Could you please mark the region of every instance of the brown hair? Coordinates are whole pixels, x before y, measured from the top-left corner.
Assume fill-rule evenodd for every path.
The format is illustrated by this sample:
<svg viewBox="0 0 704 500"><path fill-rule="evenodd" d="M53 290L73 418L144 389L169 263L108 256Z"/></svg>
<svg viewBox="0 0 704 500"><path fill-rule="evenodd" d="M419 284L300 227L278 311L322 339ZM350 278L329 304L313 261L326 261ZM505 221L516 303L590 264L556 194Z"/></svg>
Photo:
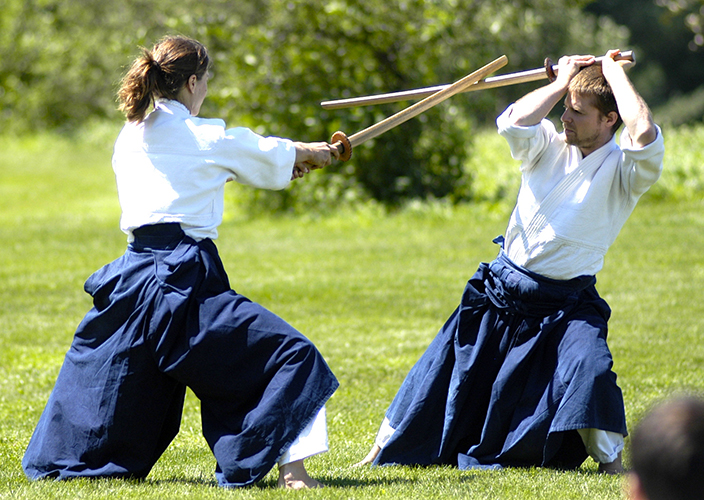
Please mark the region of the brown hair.
<svg viewBox="0 0 704 500"><path fill-rule="evenodd" d="M582 68L578 74L572 79L569 85L569 92L584 95L593 95L596 108L605 116L612 111L617 113L618 118L612 129L612 133L615 133L622 123L615 98L612 90L602 73L601 66L597 64L593 64Z"/></svg>
<svg viewBox="0 0 704 500"><path fill-rule="evenodd" d="M136 59L123 79L118 93L119 109L131 123L143 121L150 107L156 98L175 99L190 77L195 74L199 81L209 69L210 61L206 48L196 40L182 36L166 36L155 44L151 51L143 48L141 56Z"/></svg>
<svg viewBox="0 0 704 500"><path fill-rule="evenodd" d="M638 424L631 438L631 451L633 471L637 475L648 498L654 500L689 500L701 497L704 487L704 401L697 396L683 395L659 404L646 415Z"/></svg>

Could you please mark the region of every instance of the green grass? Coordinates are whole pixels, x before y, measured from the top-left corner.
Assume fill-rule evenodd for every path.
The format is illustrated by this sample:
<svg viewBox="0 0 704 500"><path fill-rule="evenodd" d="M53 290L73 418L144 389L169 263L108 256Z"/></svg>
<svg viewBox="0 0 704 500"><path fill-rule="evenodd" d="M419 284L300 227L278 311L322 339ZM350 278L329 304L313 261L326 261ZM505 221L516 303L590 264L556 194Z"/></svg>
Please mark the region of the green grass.
<svg viewBox="0 0 704 500"><path fill-rule="evenodd" d="M124 252L125 238L117 227L119 210L110 163L110 144L95 136L72 141L41 135L32 139L0 138L0 374L0 498L255 498L342 498L622 499L624 478L599 476L590 460L575 472L534 469L470 472L447 467L391 467L353 470L350 465L365 456L384 411L406 373L456 306L465 283L480 261L494 258L497 250L490 239L503 232L515 192L500 183L516 183L506 172L478 171L477 180L491 196L480 204L452 207L439 203L413 205L391 215L370 206L317 217L258 217L252 220L232 213L221 228L218 245L234 288L282 316L315 341L342 384L327 406L331 451L308 461L310 473L327 484L326 490L294 493L277 490L273 473L255 487L229 491L218 488L213 477L214 461L201 434L198 400L188 393L181 432L145 481L81 480L66 482L28 482L19 463L77 325L91 304L82 287L87 275ZM653 402L677 391L701 391L704 387L704 346L701 341L704 317L704 204L696 187L701 164L685 165L674 155L667 163L673 172L690 172L681 183L663 179L674 187L646 195L610 252L597 286L612 307L610 342L624 395L629 426L633 426ZM495 154L505 166L507 151L489 135L479 154ZM485 164L498 165L494 161L475 161L472 169ZM492 153L485 144L497 144Z"/></svg>

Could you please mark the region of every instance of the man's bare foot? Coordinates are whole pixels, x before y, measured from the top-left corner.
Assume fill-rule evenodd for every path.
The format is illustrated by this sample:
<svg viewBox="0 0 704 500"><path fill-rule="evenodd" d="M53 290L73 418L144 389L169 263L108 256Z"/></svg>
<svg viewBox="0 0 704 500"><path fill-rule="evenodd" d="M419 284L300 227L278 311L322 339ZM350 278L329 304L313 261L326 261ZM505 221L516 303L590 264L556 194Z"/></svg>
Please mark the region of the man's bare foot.
<svg viewBox="0 0 704 500"><path fill-rule="evenodd" d="M624 472L622 464L622 456L619 452L617 459L610 463L602 464L600 462L598 470L601 473L607 474L611 475L620 474Z"/></svg>
<svg viewBox="0 0 704 500"><path fill-rule="evenodd" d="M363 460L353 465L353 467L359 467L367 465L372 464L375 459L378 455L382 449L375 443L372 448L367 455Z"/></svg>
<svg viewBox="0 0 704 500"><path fill-rule="evenodd" d="M323 484L312 478L308 474L301 459L281 466L279 466L279 471L278 486L284 488L298 490L312 488L324 488Z"/></svg>

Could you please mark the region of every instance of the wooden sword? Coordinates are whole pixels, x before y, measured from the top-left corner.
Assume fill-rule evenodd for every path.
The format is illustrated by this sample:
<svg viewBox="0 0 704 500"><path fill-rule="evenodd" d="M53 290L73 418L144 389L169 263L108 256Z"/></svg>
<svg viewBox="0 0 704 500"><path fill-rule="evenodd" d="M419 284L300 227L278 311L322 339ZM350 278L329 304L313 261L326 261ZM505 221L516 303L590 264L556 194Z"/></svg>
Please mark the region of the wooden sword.
<svg viewBox="0 0 704 500"><path fill-rule="evenodd" d="M500 68L506 65L508 61L507 57L503 55L490 63L452 84L444 86L439 90L432 92L424 99L385 119L348 137L344 132L338 131L333 134L331 142L333 146L337 148L340 153L340 161L346 161L350 159L353 148L399 125L424 112L454 95L461 92Z"/></svg>
<svg viewBox="0 0 704 500"><path fill-rule="evenodd" d="M437 85L439 86L428 87L411 90L329 101L320 102L323 109L336 109L377 104L382 104L427 97L449 87L449 85ZM466 87L462 92L466 92L506 86L540 80L546 78L553 80L558 67L547 57L544 67L486 78ZM627 60L635 63L635 56L633 51L622 51L614 60ZM596 63L600 64L604 56L596 57Z"/></svg>

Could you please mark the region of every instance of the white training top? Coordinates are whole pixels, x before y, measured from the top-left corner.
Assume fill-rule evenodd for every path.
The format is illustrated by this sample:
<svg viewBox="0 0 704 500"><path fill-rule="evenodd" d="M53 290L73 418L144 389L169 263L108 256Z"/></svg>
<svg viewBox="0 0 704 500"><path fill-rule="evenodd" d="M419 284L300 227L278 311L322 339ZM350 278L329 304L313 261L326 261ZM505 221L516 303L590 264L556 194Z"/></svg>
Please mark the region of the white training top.
<svg viewBox="0 0 704 500"><path fill-rule="evenodd" d="M498 131L509 143L512 157L521 161L522 179L517 201L506 231L504 249L509 258L518 265L548 278L566 280L582 275L595 275L603 266L605 254L634 208L638 200L661 175L664 152L664 142L659 127L656 140L642 148L634 147L626 128L622 131L619 148L614 138L604 146L584 157L578 147L565 144L564 133L559 135L551 121L544 119L537 125L525 127L513 125L509 117L511 106L497 118Z"/></svg>
<svg viewBox="0 0 704 500"><path fill-rule="evenodd" d="M263 137L246 128L226 129L223 120L192 117L185 106L177 101L160 100L155 103L155 108L142 123L127 123L116 140L112 162L122 211L120 227L127 234L129 243L134 239L132 231L142 225L178 221L186 234L197 240L217 237L217 228L222 221L224 206L224 185L230 180L262 189L280 190L288 185L292 175L296 152L292 141L274 137Z"/></svg>

